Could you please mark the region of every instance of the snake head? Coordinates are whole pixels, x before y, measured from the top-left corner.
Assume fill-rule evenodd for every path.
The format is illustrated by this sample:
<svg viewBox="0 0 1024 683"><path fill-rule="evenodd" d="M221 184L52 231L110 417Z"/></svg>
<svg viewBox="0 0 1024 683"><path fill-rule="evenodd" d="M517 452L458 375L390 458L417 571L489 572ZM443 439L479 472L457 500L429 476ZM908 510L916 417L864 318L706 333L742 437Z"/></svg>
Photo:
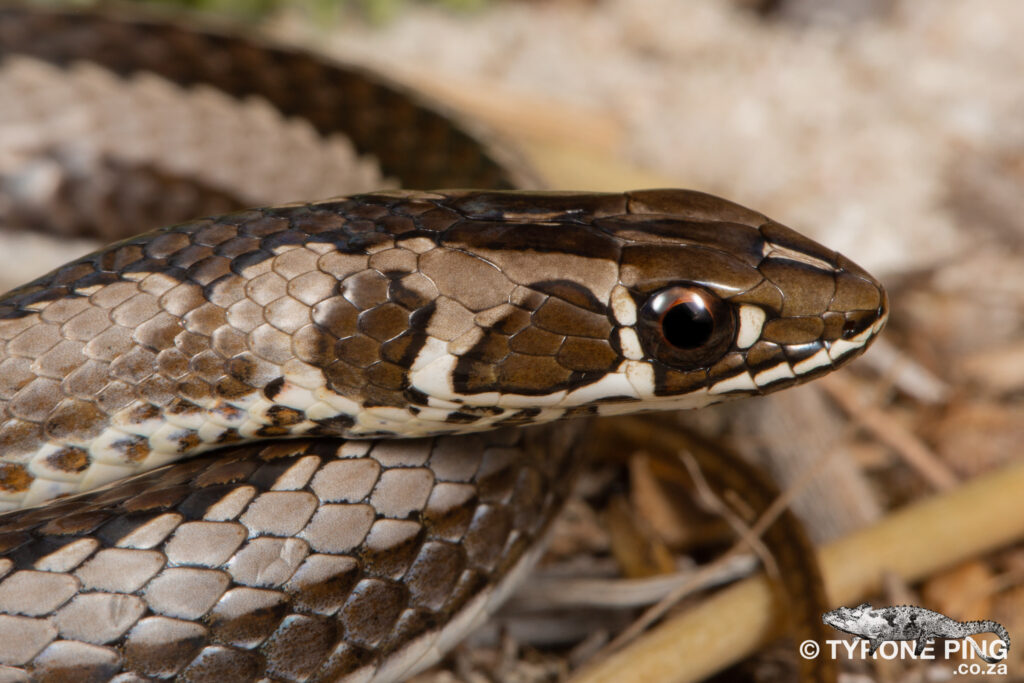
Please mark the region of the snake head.
<svg viewBox="0 0 1024 683"><path fill-rule="evenodd" d="M472 311L475 324L412 364L410 389L422 391L436 405L455 405L468 423L478 411L496 411L497 419L541 421L568 414L608 414L677 407L697 407L739 396L768 393L831 371L860 354L883 327L889 306L881 283L849 259L756 212L711 195L686 190L649 190L622 194L449 192L432 201L460 217L439 236L438 245L447 251L447 272L420 258L421 269L449 299Z"/></svg>
<svg viewBox="0 0 1024 683"><path fill-rule="evenodd" d="M700 401L704 392L711 401L736 395L765 394L829 372L862 353L884 325L888 314L888 299L880 282L847 258L762 215L717 197L690 191L658 190L630 194L629 214L601 224L602 229L624 241L618 287L611 299L613 316L619 324L620 346L625 356L647 364L650 369L646 383L654 397L690 396Z"/></svg>

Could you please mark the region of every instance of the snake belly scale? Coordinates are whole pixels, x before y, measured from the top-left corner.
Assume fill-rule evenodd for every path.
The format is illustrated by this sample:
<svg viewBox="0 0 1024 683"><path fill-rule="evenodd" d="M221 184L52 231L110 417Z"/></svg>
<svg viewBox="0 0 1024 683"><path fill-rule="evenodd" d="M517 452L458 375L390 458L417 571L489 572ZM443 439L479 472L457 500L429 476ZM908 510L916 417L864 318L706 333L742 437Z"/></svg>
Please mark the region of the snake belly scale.
<svg viewBox="0 0 1024 683"><path fill-rule="evenodd" d="M854 263L758 213L704 193L654 189L620 194L391 190L202 218L126 239L70 263L0 298L0 503L7 511L0 519L0 675L16 679L131 680L401 680L435 661L494 609L536 558L540 540L570 486L582 422L562 418L701 406L735 397L768 393L828 372L861 353L884 324L888 307L882 286ZM120 23L90 14L16 12L0 14L0 36L6 51L39 55L49 31L111 25L127 51L132 29L151 37L172 36L165 46L225 45L165 24ZM483 186L502 186L507 175L479 144L437 115L401 100L400 111L424 111L427 146L471 161ZM92 43L54 41L117 71L134 69ZM381 156L417 167L402 179L432 185L427 162L407 162L392 149ZM310 115L322 130L331 123L321 107ZM232 50L250 61L263 46ZM270 61L310 59L294 51ZM364 120L359 145L372 146ZM457 143L437 145L439 129Z"/></svg>

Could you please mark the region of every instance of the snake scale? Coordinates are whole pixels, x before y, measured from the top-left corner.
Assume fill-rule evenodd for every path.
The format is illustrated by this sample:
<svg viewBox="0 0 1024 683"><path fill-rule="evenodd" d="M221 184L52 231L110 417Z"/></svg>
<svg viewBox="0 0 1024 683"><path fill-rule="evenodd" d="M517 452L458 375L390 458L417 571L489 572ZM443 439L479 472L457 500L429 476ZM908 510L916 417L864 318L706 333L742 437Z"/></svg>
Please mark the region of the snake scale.
<svg viewBox="0 0 1024 683"><path fill-rule="evenodd" d="M537 558L540 540L572 483L584 421L560 419L700 406L735 397L768 393L826 373L861 353L886 321L887 300L879 283L854 263L754 211L700 192L658 189L617 194L514 192L527 177L462 124L376 76L291 48L158 20L10 7L0 9L0 52L4 67L28 58L68 75L85 63L126 84L147 73L187 92L206 87L239 101L258 98L287 118L304 120L322 138L339 133L405 187L479 187L438 192L391 190L194 218L212 208L260 204L244 193L147 162L98 156L90 170L62 174L43 201L26 188L33 172L3 171L3 221L121 239L0 297L0 594L0 680L389 681L404 679L434 662L492 612ZM286 152L273 160L282 182L309 158ZM141 214L181 223L138 236ZM36 155L69 168L67 149L43 144Z"/></svg>

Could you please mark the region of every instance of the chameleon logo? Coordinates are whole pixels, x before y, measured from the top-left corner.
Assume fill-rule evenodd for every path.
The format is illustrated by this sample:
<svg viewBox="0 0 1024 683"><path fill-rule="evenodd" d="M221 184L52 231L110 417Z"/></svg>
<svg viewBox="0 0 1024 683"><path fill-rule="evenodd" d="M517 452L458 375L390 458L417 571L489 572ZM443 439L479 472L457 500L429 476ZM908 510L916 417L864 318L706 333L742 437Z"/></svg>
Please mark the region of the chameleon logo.
<svg viewBox="0 0 1024 683"><path fill-rule="evenodd" d="M959 639L982 633L994 633L1002 640L1007 653L1010 646L1009 634L1000 623L990 620L959 622L940 613L917 606L895 606L874 609L868 602L852 608L842 607L825 613L822 617L824 623L836 629L868 640L870 644L869 654L873 655L882 643L888 641L916 641L915 654L920 655L929 640L938 637L950 639ZM990 664L998 663L1001 659L987 656L971 641L976 654Z"/></svg>

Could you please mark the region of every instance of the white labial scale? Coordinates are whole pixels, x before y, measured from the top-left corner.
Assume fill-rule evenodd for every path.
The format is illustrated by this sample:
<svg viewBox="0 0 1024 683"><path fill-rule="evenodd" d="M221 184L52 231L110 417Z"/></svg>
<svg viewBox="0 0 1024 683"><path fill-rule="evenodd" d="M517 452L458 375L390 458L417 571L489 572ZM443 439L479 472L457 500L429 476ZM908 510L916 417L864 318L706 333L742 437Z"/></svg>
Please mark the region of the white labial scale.
<svg viewBox="0 0 1024 683"><path fill-rule="evenodd" d="M739 311L739 323L740 327L736 339L736 346L739 348L748 348L756 342L760 338L766 315L764 310L758 306L745 304L740 306Z"/></svg>
<svg viewBox="0 0 1024 683"><path fill-rule="evenodd" d="M828 355L834 363L850 352L858 349L863 346L863 342L857 343L851 340L844 340L840 339L833 342L828 349Z"/></svg>
<svg viewBox="0 0 1024 683"><path fill-rule="evenodd" d="M654 369L650 363L628 360L620 365L618 371L623 373L629 383L634 389L634 396L641 399L653 398L655 396L656 384Z"/></svg>
<svg viewBox="0 0 1024 683"><path fill-rule="evenodd" d="M864 331L849 340L840 339L833 341L828 350L829 357L835 362L845 355L864 346L874 333L873 328Z"/></svg>
<svg viewBox="0 0 1024 683"><path fill-rule="evenodd" d="M709 395L707 388L702 387L694 391L679 395L648 398L644 399L644 411L687 410L701 408L715 403L719 400ZM597 413L602 416L613 416L637 412L638 407L635 402L599 404Z"/></svg>
<svg viewBox="0 0 1024 683"><path fill-rule="evenodd" d="M616 372L610 373L593 383L570 392L565 398L562 405L571 406L577 406L603 398L615 396L623 396L633 398L639 398L636 387L626 378L625 363L622 363Z"/></svg>
<svg viewBox="0 0 1024 683"><path fill-rule="evenodd" d="M717 398L712 397L707 387L703 387L699 390L683 397L688 399L687 404L684 408L692 409L696 409L712 405L719 402ZM677 408L682 408L685 406L677 406Z"/></svg>
<svg viewBox="0 0 1024 683"><path fill-rule="evenodd" d="M758 373L753 377L755 383L760 387L765 387L774 382L785 379L792 378L796 376L787 363L782 362L773 367Z"/></svg>
<svg viewBox="0 0 1024 683"><path fill-rule="evenodd" d="M640 360L644 358L644 353L636 332L632 327L622 327L619 331L620 344L624 357L631 360Z"/></svg>
<svg viewBox="0 0 1024 683"><path fill-rule="evenodd" d="M739 374L721 381L709 387L709 394L720 394L735 391L741 391L756 392L758 388L754 380L746 370Z"/></svg>
<svg viewBox="0 0 1024 683"><path fill-rule="evenodd" d="M626 288L621 285L617 285L611 290L610 300L610 304L614 317L619 324L625 326L631 326L635 325L637 317L637 309L632 297Z"/></svg>
<svg viewBox="0 0 1024 683"><path fill-rule="evenodd" d="M805 374L821 367L832 365L831 357L830 359L827 349L823 348L811 356L792 365L792 369L798 375Z"/></svg>

